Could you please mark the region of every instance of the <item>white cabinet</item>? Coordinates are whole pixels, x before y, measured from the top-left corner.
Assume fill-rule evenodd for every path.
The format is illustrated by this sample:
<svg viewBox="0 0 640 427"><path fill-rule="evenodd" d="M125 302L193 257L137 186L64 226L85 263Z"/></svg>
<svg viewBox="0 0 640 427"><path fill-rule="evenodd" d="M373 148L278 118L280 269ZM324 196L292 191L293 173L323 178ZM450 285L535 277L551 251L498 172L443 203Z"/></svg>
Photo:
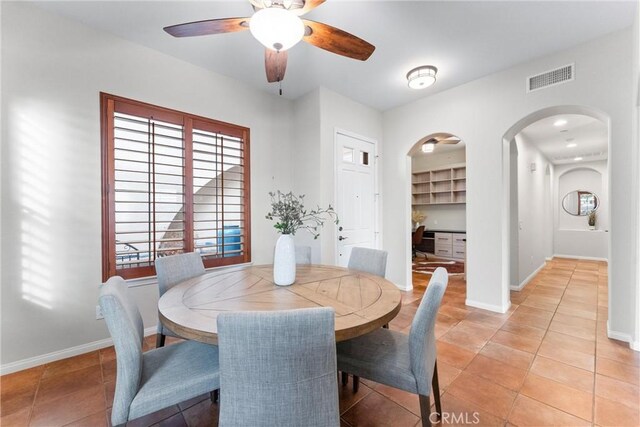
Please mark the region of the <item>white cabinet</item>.
<svg viewBox="0 0 640 427"><path fill-rule="evenodd" d="M434 245L434 253L436 256L440 256L448 258L461 259L465 259L466 249L466 233L450 233L436 232L434 235L435 244Z"/></svg>

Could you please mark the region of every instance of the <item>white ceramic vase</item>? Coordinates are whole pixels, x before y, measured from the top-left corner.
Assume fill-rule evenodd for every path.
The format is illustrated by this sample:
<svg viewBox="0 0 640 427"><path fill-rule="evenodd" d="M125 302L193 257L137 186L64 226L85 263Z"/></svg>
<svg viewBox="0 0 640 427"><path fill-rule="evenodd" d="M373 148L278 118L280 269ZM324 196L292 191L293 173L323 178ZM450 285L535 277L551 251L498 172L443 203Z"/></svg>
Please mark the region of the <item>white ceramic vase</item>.
<svg viewBox="0 0 640 427"><path fill-rule="evenodd" d="M295 246L293 236L289 234L283 234L278 239L275 247L273 271L275 284L281 286L287 286L294 283L296 274L296 269Z"/></svg>

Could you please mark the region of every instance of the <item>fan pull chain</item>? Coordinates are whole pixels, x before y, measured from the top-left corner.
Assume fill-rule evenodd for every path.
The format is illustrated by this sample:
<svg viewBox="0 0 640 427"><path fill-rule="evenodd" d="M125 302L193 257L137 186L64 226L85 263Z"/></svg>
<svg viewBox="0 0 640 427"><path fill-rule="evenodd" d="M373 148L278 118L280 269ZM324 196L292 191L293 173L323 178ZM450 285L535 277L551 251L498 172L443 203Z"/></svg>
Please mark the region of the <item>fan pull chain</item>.
<svg viewBox="0 0 640 427"><path fill-rule="evenodd" d="M279 94L281 97L283 93L282 88L282 78L280 72L280 62L281 61L277 60L278 68L277 70L278 76L279 90ZM278 50L276 55L278 56L281 54L280 50Z"/></svg>

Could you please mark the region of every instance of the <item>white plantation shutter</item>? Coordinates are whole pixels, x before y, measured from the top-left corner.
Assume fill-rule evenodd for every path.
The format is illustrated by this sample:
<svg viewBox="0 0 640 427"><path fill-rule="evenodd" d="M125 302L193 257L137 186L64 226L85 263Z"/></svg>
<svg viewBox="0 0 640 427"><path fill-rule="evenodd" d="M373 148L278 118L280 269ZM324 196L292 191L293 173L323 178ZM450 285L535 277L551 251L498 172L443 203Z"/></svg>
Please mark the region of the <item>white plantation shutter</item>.
<svg viewBox="0 0 640 427"><path fill-rule="evenodd" d="M244 144L242 139L204 130L193 129L193 136L194 248L208 258L220 258L242 256L245 250L246 228L244 219L245 209L244 196L245 192L244 169Z"/></svg>
<svg viewBox="0 0 640 427"><path fill-rule="evenodd" d="M207 267L245 262L250 261L248 160L244 159L248 152L248 129L103 94L103 275L105 279L113 275L129 278L155 275L154 261L159 257L194 251L200 253Z"/></svg>

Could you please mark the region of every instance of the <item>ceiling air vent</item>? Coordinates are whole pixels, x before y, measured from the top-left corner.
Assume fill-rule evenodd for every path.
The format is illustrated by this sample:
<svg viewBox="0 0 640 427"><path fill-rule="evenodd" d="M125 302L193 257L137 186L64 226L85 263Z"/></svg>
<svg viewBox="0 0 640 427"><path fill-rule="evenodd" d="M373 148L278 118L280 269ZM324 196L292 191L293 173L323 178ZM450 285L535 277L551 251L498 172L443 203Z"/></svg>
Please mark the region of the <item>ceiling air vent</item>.
<svg viewBox="0 0 640 427"><path fill-rule="evenodd" d="M562 67L539 74L527 78L527 92L530 92L560 84L574 80L574 64L570 64Z"/></svg>

